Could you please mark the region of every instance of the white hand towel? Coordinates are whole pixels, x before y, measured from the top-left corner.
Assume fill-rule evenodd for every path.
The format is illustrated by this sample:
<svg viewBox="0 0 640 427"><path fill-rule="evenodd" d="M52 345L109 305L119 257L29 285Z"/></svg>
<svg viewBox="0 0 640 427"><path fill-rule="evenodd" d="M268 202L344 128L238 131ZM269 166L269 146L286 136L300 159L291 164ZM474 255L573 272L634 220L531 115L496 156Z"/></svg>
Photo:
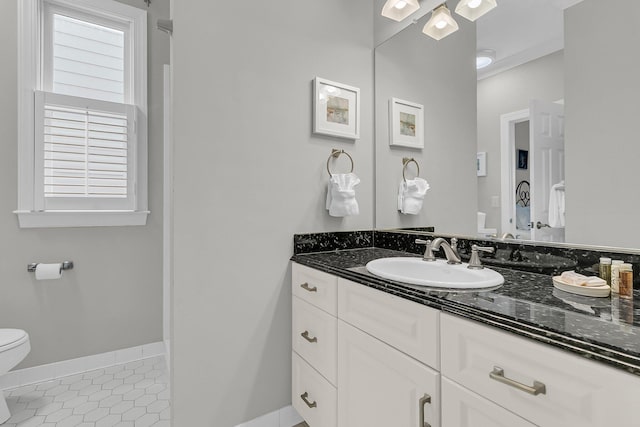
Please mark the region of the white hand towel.
<svg viewBox="0 0 640 427"><path fill-rule="evenodd" d="M549 214L548 223L550 227L557 228L565 227L565 185L563 180L560 183L553 185L550 192L549 209Z"/></svg>
<svg viewBox="0 0 640 427"><path fill-rule="evenodd" d="M359 207L355 195L354 187L361 181L353 172L347 174L333 174L328 182L326 204L326 208L331 216L338 217L359 215Z"/></svg>
<svg viewBox="0 0 640 427"><path fill-rule="evenodd" d="M430 187L427 181L421 178L416 178L412 180L404 180L400 182L398 193L398 210L405 214L417 215L421 211L425 194Z"/></svg>

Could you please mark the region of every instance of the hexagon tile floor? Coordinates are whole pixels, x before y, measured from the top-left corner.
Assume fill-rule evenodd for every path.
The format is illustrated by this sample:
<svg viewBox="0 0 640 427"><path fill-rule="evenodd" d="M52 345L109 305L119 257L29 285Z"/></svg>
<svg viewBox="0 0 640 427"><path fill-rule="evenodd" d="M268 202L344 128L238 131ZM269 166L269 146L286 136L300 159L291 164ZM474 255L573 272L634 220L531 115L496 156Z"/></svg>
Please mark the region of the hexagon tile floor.
<svg viewBox="0 0 640 427"><path fill-rule="evenodd" d="M45 382L4 391L12 417L0 427L117 427L170 427L170 407L167 371L163 356L160 356L105 368Z"/></svg>

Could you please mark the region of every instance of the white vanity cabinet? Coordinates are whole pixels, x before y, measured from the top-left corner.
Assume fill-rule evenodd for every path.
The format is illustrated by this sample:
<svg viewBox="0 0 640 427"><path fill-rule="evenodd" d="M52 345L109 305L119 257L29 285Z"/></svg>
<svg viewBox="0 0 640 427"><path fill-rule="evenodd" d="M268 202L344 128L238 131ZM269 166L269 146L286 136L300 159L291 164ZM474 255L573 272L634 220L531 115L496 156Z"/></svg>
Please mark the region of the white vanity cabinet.
<svg viewBox="0 0 640 427"><path fill-rule="evenodd" d="M640 400L640 380L637 376L501 330L435 310L415 302L293 263L293 405L311 427L604 427L640 427L640 418L635 407Z"/></svg>
<svg viewBox="0 0 640 427"><path fill-rule="evenodd" d="M311 427L394 427L399 426L440 427L440 411L439 344L439 311L426 306L294 263L292 269L293 315L292 335L293 349L293 380L292 401L294 407Z"/></svg>

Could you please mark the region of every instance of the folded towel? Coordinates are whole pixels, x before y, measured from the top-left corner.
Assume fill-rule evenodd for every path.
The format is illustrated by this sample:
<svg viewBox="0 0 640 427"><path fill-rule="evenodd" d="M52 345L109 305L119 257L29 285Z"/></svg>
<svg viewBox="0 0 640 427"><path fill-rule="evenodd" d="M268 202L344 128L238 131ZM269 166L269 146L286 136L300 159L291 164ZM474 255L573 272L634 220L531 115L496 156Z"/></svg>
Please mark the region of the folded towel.
<svg viewBox="0 0 640 427"><path fill-rule="evenodd" d="M560 183L553 185L550 192L549 209L549 214L548 223L550 227L557 228L561 228L565 227L565 185L563 180Z"/></svg>
<svg viewBox="0 0 640 427"><path fill-rule="evenodd" d="M427 181L421 178L417 178L410 180L402 180L399 185L397 202L398 204L398 209L401 213L406 214L417 215L422 208L424 197L430 186Z"/></svg>
<svg viewBox="0 0 640 427"><path fill-rule="evenodd" d="M333 174L328 182L326 204L326 208L331 216L338 217L351 216L359 214L359 207L355 195L354 187L361 181L353 172L347 174Z"/></svg>

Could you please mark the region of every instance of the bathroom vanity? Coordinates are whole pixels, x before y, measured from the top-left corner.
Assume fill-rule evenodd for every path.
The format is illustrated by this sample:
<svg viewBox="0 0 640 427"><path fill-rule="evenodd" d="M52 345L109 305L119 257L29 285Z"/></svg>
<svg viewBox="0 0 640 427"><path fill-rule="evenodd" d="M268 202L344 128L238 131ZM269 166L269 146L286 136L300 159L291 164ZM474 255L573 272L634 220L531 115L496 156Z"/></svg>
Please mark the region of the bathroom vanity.
<svg viewBox="0 0 640 427"><path fill-rule="evenodd" d="M468 426L605 426L630 427L640 425L632 406L640 399L640 326L634 316L633 302L610 299L586 299L554 290L549 275L496 268L505 278L504 286L494 290L452 292L393 282L369 274L363 266L373 259L416 254L373 247L293 255L292 269L293 317L292 404L311 427Z"/></svg>

